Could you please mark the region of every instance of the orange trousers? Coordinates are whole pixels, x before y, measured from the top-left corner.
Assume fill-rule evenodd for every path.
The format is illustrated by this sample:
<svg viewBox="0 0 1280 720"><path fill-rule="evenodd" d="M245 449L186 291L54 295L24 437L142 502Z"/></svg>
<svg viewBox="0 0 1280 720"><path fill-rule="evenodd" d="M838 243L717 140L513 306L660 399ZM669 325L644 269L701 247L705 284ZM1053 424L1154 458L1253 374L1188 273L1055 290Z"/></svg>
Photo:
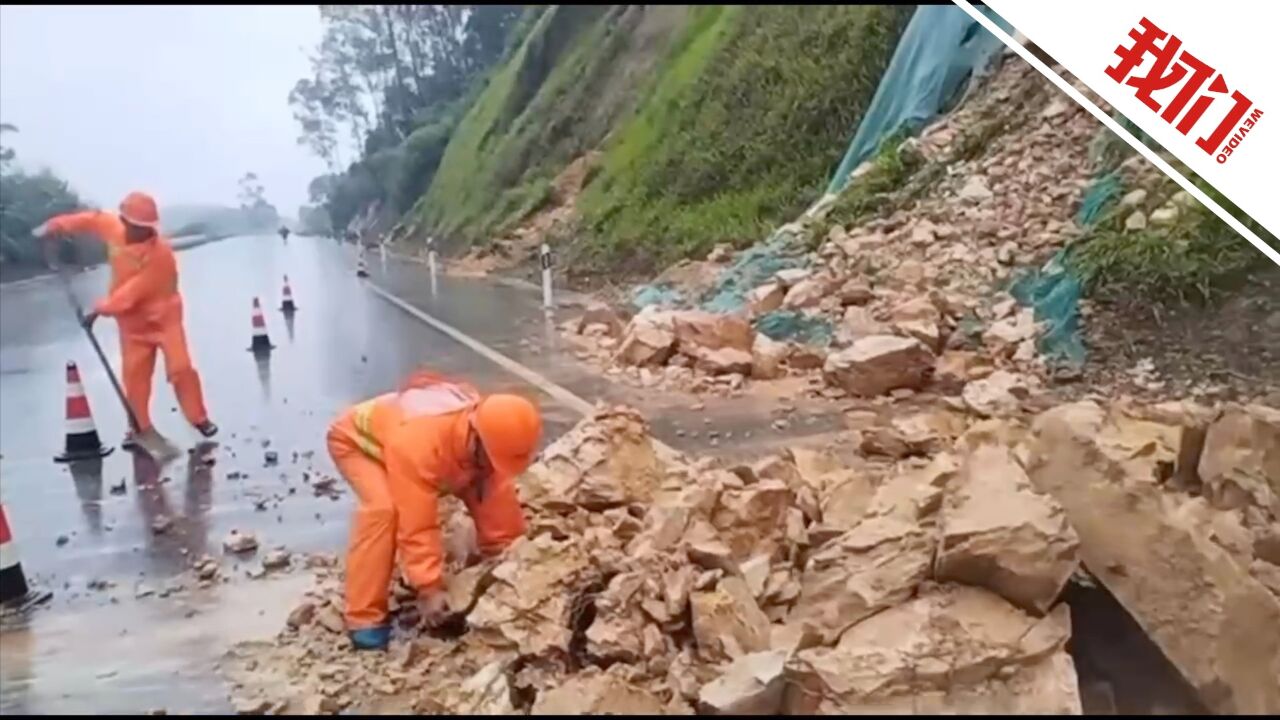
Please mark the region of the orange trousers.
<svg viewBox="0 0 1280 720"><path fill-rule="evenodd" d="M384 465L365 454L351 438L352 419L347 415L330 427L327 437L327 446L335 465L357 495L358 503L351 525L346 562L345 588L346 604L345 616L349 630L368 628L385 623L388 615L388 595L395 562L396 509L391 494Z"/></svg>
<svg viewBox="0 0 1280 720"><path fill-rule="evenodd" d="M196 426L208 419L199 378L191 360L182 323L167 324L159 333L136 334L125 332L120 333L123 383L125 394L137 418L141 431L151 430L150 401L157 351L163 352L167 379L173 387L180 407L187 421Z"/></svg>

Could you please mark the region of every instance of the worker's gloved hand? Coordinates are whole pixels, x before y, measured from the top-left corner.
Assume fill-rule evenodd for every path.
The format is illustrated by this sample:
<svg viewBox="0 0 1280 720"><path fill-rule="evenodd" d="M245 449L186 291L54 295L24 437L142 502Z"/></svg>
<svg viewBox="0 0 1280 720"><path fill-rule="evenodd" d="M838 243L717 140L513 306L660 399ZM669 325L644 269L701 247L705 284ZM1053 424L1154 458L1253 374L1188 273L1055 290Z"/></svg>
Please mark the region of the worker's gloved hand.
<svg viewBox="0 0 1280 720"><path fill-rule="evenodd" d="M33 229L31 233L33 237L44 238L49 236L49 229L48 222L45 222Z"/></svg>
<svg viewBox="0 0 1280 720"><path fill-rule="evenodd" d="M91 329L94 323L98 318L100 314L96 311L92 311L82 316L81 321L82 326L86 329Z"/></svg>
<svg viewBox="0 0 1280 720"><path fill-rule="evenodd" d="M433 628L440 626L451 614L447 593L442 589L428 591L419 597L418 604L419 614L426 626Z"/></svg>

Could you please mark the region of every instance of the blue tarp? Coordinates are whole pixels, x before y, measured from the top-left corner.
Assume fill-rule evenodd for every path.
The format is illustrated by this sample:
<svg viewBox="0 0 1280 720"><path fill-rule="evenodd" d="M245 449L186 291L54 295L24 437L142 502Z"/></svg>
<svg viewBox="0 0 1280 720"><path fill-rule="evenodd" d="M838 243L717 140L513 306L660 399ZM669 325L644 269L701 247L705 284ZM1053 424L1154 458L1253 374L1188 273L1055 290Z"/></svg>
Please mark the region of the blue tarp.
<svg viewBox="0 0 1280 720"><path fill-rule="evenodd" d="M1071 270L1066 260L1068 249L1063 248L1043 268L1025 273L1012 283L1008 291L1020 304L1034 308L1036 320L1047 325L1037 344L1037 350L1052 363L1078 367L1084 364L1086 353L1081 334L1079 303L1084 288L1078 276Z"/></svg>
<svg viewBox="0 0 1280 720"><path fill-rule="evenodd" d="M840 193L854 169L874 153L884 139L903 129L913 133L940 114L958 97L970 78L985 73L989 62L1004 46L1000 41L958 7L951 5L918 7L902 36L888 67L842 161L829 184L827 194ZM1011 31L1011 27L986 7L978 7L982 12L1003 28Z"/></svg>

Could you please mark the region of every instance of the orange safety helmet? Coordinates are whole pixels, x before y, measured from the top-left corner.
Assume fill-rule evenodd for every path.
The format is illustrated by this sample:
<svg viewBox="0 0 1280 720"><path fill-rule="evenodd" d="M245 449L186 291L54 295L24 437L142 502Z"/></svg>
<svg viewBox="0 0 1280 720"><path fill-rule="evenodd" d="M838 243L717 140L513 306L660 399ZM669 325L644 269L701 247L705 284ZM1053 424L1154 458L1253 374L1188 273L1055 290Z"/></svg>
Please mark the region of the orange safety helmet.
<svg viewBox="0 0 1280 720"><path fill-rule="evenodd" d="M475 409L472 420L472 424L480 437L491 463L499 474L510 477L518 475L528 467L537 451L542 427L541 417L536 407L528 400L517 395L495 394L483 399Z"/></svg>
<svg viewBox="0 0 1280 720"><path fill-rule="evenodd" d="M129 224L156 229L159 223L158 212L154 199L148 194L136 191L128 194L122 201L120 205L120 214L123 220Z"/></svg>

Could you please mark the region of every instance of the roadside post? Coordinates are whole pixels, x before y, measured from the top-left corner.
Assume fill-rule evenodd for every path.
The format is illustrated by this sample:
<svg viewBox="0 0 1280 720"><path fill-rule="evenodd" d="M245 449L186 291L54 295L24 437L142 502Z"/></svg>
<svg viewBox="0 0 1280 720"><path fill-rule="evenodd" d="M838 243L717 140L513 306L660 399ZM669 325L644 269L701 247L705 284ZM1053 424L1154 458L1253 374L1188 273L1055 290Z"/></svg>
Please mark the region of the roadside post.
<svg viewBox="0 0 1280 720"><path fill-rule="evenodd" d="M543 243L540 249L540 264L542 272L543 305L545 310L549 312L553 310L552 277L553 256L549 244Z"/></svg>

